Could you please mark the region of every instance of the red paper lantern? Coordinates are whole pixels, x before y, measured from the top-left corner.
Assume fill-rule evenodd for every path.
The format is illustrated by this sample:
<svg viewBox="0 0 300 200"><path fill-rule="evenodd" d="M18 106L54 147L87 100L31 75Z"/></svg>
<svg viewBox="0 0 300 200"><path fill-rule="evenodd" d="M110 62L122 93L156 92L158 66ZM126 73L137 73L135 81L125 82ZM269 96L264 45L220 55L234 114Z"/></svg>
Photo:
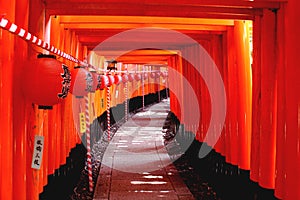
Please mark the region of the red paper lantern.
<svg viewBox="0 0 300 200"><path fill-rule="evenodd" d="M161 72L162 77L165 78L169 75L168 74L167 72Z"/></svg>
<svg viewBox="0 0 300 200"><path fill-rule="evenodd" d="M155 78L156 76L155 72L151 72L150 75L151 78Z"/></svg>
<svg viewBox="0 0 300 200"><path fill-rule="evenodd" d="M158 79L159 78L161 74L161 72L156 72L155 75Z"/></svg>
<svg viewBox="0 0 300 200"><path fill-rule="evenodd" d="M129 74L128 77L128 81L131 82L134 80L134 75L133 74Z"/></svg>
<svg viewBox="0 0 300 200"><path fill-rule="evenodd" d="M52 105L60 103L68 94L70 86L71 78L70 72L67 66L63 64L55 59L56 57L52 55L44 55L40 54L37 59L30 61L28 66L22 75L23 83L22 87L24 94L28 100L34 103L39 105L39 108L50 109Z"/></svg>
<svg viewBox="0 0 300 200"><path fill-rule="evenodd" d="M141 75L138 73L137 72L134 76L135 80L138 81L141 79Z"/></svg>
<svg viewBox="0 0 300 200"><path fill-rule="evenodd" d="M144 79L147 79L148 77L148 73L144 73L143 76Z"/></svg>
<svg viewBox="0 0 300 200"><path fill-rule="evenodd" d="M93 81L91 92L93 92L93 93L98 89L100 88L100 80L101 82L100 77L100 75L95 72L91 72Z"/></svg>
<svg viewBox="0 0 300 200"><path fill-rule="evenodd" d="M115 80L113 75L108 75L109 84L107 86L109 87L114 84Z"/></svg>
<svg viewBox="0 0 300 200"><path fill-rule="evenodd" d="M122 79L121 75L116 75L114 76L115 82L116 86L117 85L121 83L122 81Z"/></svg>
<svg viewBox="0 0 300 200"><path fill-rule="evenodd" d="M109 80L107 76L105 75L101 75L100 78L100 88L98 89L102 90L106 88L109 84Z"/></svg>
<svg viewBox="0 0 300 200"><path fill-rule="evenodd" d="M125 83L128 81L128 76L125 74L123 74L122 77L122 82Z"/></svg>
<svg viewBox="0 0 300 200"><path fill-rule="evenodd" d="M92 91L93 83L93 81L92 74L87 70L82 67L76 67L75 69L71 71L72 78L70 90L71 93L78 98L81 98L88 94L88 93Z"/></svg>

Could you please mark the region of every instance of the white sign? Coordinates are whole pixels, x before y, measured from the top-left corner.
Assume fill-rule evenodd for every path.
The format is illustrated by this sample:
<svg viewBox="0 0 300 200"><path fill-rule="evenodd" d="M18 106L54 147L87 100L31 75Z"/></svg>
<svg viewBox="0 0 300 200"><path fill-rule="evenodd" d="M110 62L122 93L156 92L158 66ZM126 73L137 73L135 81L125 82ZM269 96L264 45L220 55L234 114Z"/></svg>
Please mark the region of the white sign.
<svg viewBox="0 0 300 200"><path fill-rule="evenodd" d="M34 147L33 152L32 163L31 167L34 169L40 169L41 165L43 152L44 144L44 136L35 136Z"/></svg>

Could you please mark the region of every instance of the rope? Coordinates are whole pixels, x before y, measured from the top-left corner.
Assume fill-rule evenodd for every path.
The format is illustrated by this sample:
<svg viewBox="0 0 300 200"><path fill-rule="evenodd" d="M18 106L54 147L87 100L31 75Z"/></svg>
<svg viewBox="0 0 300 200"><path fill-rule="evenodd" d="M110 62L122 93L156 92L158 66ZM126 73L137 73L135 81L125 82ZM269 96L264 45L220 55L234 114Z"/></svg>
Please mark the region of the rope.
<svg viewBox="0 0 300 200"><path fill-rule="evenodd" d="M76 63L80 63L81 65L86 66L87 64L62 51L42 40L36 36L30 33L26 30L17 26L17 25L13 23L9 20L1 16L0 27L1 27L6 30L7 30L12 33L19 36L20 37L24 40L30 42L35 45L40 47L55 54L59 56L67 59L71 61Z"/></svg>
<svg viewBox="0 0 300 200"><path fill-rule="evenodd" d="M30 33L26 30L13 23L2 15L0 15L0 27L18 36L24 40L28 42L30 42L35 45L52 53L71 61L76 63L87 68L99 69L99 70L103 72L107 72L108 71L104 69L100 69L92 65L80 60L69 54L44 41L36 36ZM128 72L127 70L125 71L114 71L120 73ZM138 73L143 73L146 71L141 71L139 72L135 72ZM134 74L135 71L130 72ZM155 71L150 71L153 72Z"/></svg>

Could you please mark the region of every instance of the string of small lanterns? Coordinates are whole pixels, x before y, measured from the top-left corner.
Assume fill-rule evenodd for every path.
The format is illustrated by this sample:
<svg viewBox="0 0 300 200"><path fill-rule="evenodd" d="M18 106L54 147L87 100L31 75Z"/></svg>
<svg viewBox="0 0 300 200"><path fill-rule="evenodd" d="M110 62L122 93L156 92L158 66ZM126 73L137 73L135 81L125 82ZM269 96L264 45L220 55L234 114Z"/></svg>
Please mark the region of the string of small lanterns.
<svg viewBox="0 0 300 200"><path fill-rule="evenodd" d="M78 98L83 97L90 92L94 92L99 89L103 89L112 85L121 82L125 83L127 81L131 82L134 80L138 81L141 80L141 75L150 73L151 78L162 76L163 77L167 77L167 72L157 70L145 71L127 71L117 70L113 67L116 61L111 62L113 68L101 69L96 72L97 67L80 60L71 55L66 53L25 30L10 21L3 16L0 16L0 27L18 36L24 40L33 44L54 54L55 55L48 55L42 54L38 55L38 59L28 63L29 67L24 72L24 77L23 78L25 85L23 90L27 97L34 103L38 104L42 108L50 108L54 105L61 102L67 96L69 92ZM56 56L62 57L79 65L74 70L70 71L68 67L62 63L56 60ZM46 92L41 93L41 89ZM47 88L50 90L43 90Z"/></svg>

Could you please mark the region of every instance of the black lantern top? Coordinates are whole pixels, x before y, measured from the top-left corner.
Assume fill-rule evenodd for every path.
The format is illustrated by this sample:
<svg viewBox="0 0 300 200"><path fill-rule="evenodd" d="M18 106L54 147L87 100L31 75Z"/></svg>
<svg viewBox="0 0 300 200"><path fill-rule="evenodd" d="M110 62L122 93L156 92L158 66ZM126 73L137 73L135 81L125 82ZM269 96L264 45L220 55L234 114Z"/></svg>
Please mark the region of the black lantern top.
<svg viewBox="0 0 300 200"><path fill-rule="evenodd" d="M115 60L111 60L109 61L105 61L108 63L107 70L117 70L116 63L117 65L117 61Z"/></svg>

